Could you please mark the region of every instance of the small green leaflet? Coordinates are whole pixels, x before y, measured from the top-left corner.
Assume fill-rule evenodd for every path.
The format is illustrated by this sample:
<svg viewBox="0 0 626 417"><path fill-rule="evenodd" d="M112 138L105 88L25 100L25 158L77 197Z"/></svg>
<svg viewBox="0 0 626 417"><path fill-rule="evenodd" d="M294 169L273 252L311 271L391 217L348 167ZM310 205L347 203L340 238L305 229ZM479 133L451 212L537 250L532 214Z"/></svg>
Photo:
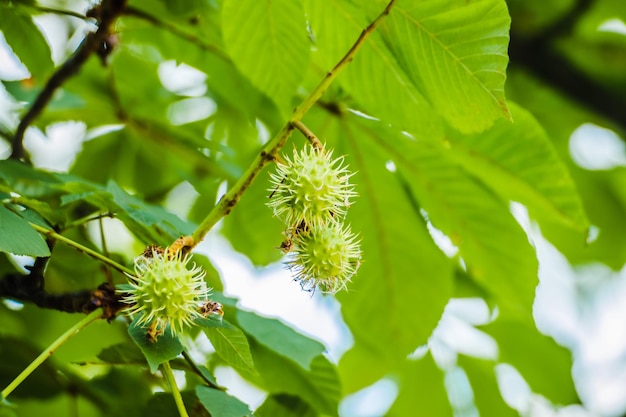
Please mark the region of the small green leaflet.
<svg viewBox="0 0 626 417"><path fill-rule="evenodd" d="M27 68L33 77L38 78L40 82L43 82L45 77L53 67L50 48L44 37L30 15L21 8L7 6L4 1L0 6L0 30L3 34L7 42L13 51Z"/></svg>
<svg viewBox="0 0 626 417"><path fill-rule="evenodd" d="M325 347L320 343L301 334L278 320L261 317L253 313L240 310L237 313L237 320L244 331L253 337L260 343L271 349L277 353L293 360L306 370L310 370L311 363L313 359L325 351Z"/></svg>
<svg viewBox="0 0 626 417"><path fill-rule="evenodd" d="M225 361L237 369L249 372L255 374L254 364L247 339L244 333L238 328L227 323L229 322L206 319L198 319L195 323L201 327L213 345L218 355Z"/></svg>
<svg viewBox="0 0 626 417"><path fill-rule="evenodd" d="M146 334L147 328L136 325L138 318L136 318L131 324L128 329L129 334L133 340L141 350L147 359L151 372L156 372L160 364L175 358L182 352L183 347L177 337L173 336L170 331L169 326L165 328L164 332L157 338L156 342L151 342Z"/></svg>
<svg viewBox="0 0 626 417"><path fill-rule="evenodd" d="M31 227L27 220L3 206L0 204L0 251L11 253L17 255L22 255L42 257L46 257L50 256L50 251L43 237Z"/></svg>
<svg viewBox="0 0 626 417"><path fill-rule="evenodd" d="M250 417L253 415L248 406L236 398L229 395L223 391L203 386L196 386L196 393L200 402L211 415L217 417Z"/></svg>

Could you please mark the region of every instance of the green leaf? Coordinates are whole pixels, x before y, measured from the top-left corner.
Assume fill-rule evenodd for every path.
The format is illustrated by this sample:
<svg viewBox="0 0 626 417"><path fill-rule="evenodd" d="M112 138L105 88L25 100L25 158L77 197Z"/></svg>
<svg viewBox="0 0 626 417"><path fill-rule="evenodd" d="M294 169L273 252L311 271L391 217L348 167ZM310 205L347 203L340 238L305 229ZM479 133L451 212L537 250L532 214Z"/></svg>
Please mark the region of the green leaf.
<svg viewBox="0 0 626 417"><path fill-rule="evenodd" d="M179 414L177 406L172 394L159 392L151 397L144 409L140 417L167 417L178 416ZM192 410L197 404L197 398L195 392L187 391L183 391L181 394L183 401L187 410ZM196 413L191 415L196 416Z"/></svg>
<svg viewBox="0 0 626 417"><path fill-rule="evenodd" d="M255 363L266 389L272 393L284 393L297 395L322 414L337 416L337 411L340 398L340 384L335 366L323 355L317 356L311 363L311 370L307 371L294 362L253 341L252 345Z"/></svg>
<svg viewBox="0 0 626 417"><path fill-rule="evenodd" d="M102 361L114 364L128 364L145 363L145 357L142 352L137 346L136 344L128 343L120 343L108 347L102 350L97 356Z"/></svg>
<svg viewBox="0 0 626 417"><path fill-rule="evenodd" d="M209 287L216 291L222 291L223 287L219 272L217 270L213 264L207 256L196 253L193 253L192 256L191 261L199 266L206 272L205 281Z"/></svg>
<svg viewBox="0 0 626 417"><path fill-rule="evenodd" d="M144 383L145 371L138 367L126 366L128 367L119 367L111 366L105 375L100 375L88 381L88 389L96 391L100 396L100 401L104 401L106 405L102 411L106 413L107 417L118 417L139 416L152 394L149 384Z"/></svg>
<svg viewBox="0 0 626 417"><path fill-rule="evenodd" d="M524 323L510 320L498 319L482 329L495 338L498 343L500 354L500 361L513 365L520 373L528 383L533 391L544 396L556 404L568 404L577 402L577 394L571 377L572 363L571 352L560 346L550 337L540 334L532 323ZM545 377L550 374L550 378Z"/></svg>
<svg viewBox="0 0 626 417"><path fill-rule="evenodd" d="M34 198L40 198L58 194L59 190L54 187L60 182L55 176L46 172L40 171L24 163L12 160L2 160L0 163L0 179L6 184L15 192L23 196Z"/></svg>
<svg viewBox="0 0 626 417"><path fill-rule="evenodd" d="M227 417L245 417L252 416L252 413L247 405L236 398L229 395L223 391L203 386L196 386L196 393L200 402L206 410L210 412L212 416Z"/></svg>
<svg viewBox="0 0 626 417"><path fill-rule="evenodd" d="M10 6L5 3L0 4L0 28L7 42L11 48L30 72L32 76L41 82L45 81L45 76L52 70L53 65L50 48L45 38L37 26L33 21L30 15L20 8Z"/></svg>
<svg viewBox="0 0 626 417"><path fill-rule="evenodd" d="M399 67L396 59L387 48L379 34L375 31L364 43L356 56L337 79L337 83L343 87L357 103L356 108L369 115L382 119L403 130L407 130L420 137L439 137L443 135L443 124L441 118ZM347 1L339 0L326 1L308 0L306 4L312 30L315 37L315 45L321 62L320 66L326 70L331 69L353 45L360 33L369 23L361 7Z"/></svg>
<svg viewBox="0 0 626 417"><path fill-rule="evenodd" d="M0 336L0 386L5 387L41 353L41 350L28 341L9 336ZM12 395L18 398L37 398L42 399L51 397L57 395L63 391L66 381L57 369L53 366L52 362L48 360L41 365L26 379L15 390Z"/></svg>
<svg viewBox="0 0 626 417"><path fill-rule="evenodd" d="M274 394L267 397L263 404L255 411L255 417L315 417L319 415L305 402L298 397L285 394Z"/></svg>
<svg viewBox="0 0 626 417"><path fill-rule="evenodd" d="M0 205L0 251L5 252L12 253L16 255L24 255L42 257L46 257L50 256L50 251L43 237L31 227L27 220L3 206L4 205Z"/></svg>
<svg viewBox="0 0 626 417"><path fill-rule="evenodd" d="M325 347L319 342L307 337L296 331L279 320L266 318L250 312L239 310L237 312L237 321L243 330L251 336L258 342L271 349L281 355L293 360L305 369L310 371L311 361L325 351Z"/></svg>
<svg viewBox="0 0 626 417"><path fill-rule="evenodd" d="M535 254L524 232L511 215L506 204L499 200L480 183L470 177L446 156L445 150L427 141L414 141L399 133L394 133L375 122L367 122L368 126L377 132L374 137L378 144L388 150L399 171L407 180L408 186L426 212L433 225L449 237L453 243L459 247L459 253L464 260L470 276L497 298L498 304L512 313L530 318L537 277L538 266ZM387 144L393 140L393 147Z"/></svg>
<svg viewBox="0 0 626 417"><path fill-rule="evenodd" d="M386 168L386 163L392 158L367 137L373 133L359 125L361 118L348 114L337 120L318 114L320 118L309 126L320 134L324 133L329 139L328 146L336 148L336 155L345 155L351 171L355 172L352 181L359 196L348 213L347 221L351 224L352 230L362 237L363 263L348 287L350 291L338 294L344 317L358 343L362 343L378 355L388 355L403 358L421 344L425 343L438 321L452 291L453 265L432 241L418 208L407 194L405 185L400 177ZM372 314L371 308L376 308L377 313Z"/></svg>
<svg viewBox="0 0 626 417"><path fill-rule="evenodd" d="M173 2L164 0L163 2L169 11L175 16L187 16L199 13L211 3L207 0L191 0L177 1Z"/></svg>
<svg viewBox="0 0 626 417"><path fill-rule="evenodd" d="M128 220L131 220L130 224L138 224L144 227L156 229L158 234L167 236L170 241L169 243L181 235L187 235L193 233L194 227L190 224L185 222L175 215L158 206L149 205L138 198L127 193L122 189L113 181L108 182L106 189L111 195L114 201L123 211L127 216L121 215L122 222L128 215Z"/></svg>
<svg viewBox="0 0 626 417"><path fill-rule="evenodd" d="M500 392L495 372L495 363L478 359L466 357L461 355L459 357L459 364L466 372L471 385L474 396L474 401L478 410L481 415L489 416L508 417L518 417L519 413L508 406L504 401Z"/></svg>
<svg viewBox="0 0 626 417"><path fill-rule="evenodd" d="M218 386L218 383L213 374L204 366L197 366L197 369L205 380L209 381L214 386ZM175 363L172 364L173 368L176 363L174 362ZM182 369L186 369L188 368L184 368ZM189 364L184 363L187 365Z"/></svg>
<svg viewBox="0 0 626 417"><path fill-rule="evenodd" d="M403 368L406 356L399 358L388 358L363 343L355 343L355 345L341 357L338 368L342 383L343 394L351 394L363 388L373 384L377 381L386 376L392 371ZM365 362L369 366L362 366Z"/></svg>
<svg viewBox="0 0 626 417"><path fill-rule="evenodd" d="M194 227L161 207L149 204L137 197L129 194L112 180L108 182L106 188L70 175L58 175L66 181L61 188L69 193L61 198L62 204L67 204L82 200L88 202L101 210L107 210L115 214L126 226L132 232L145 243L167 246L180 236L191 234Z"/></svg>
<svg viewBox="0 0 626 417"><path fill-rule="evenodd" d="M453 415L448 399L444 384L444 374L441 370L437 368L430 354L416 361L406 361L399 375L399 379L400 389L396 400L387 414L388 417L402 417L412 415L445 417Z"/></svg>
<svg viewBox="0 0 626 417"><path fill-rule="evenodd" d="M306 22L301 0L275 0L271 1L243 0L224 0L222 7L222 24L224 40L228 53L239 70L258 88L274 101L284 113L291 109L291 98L295 93L307 67L310 47L307 39Z"/></svg>
<svg viewBox="0 0 626 417"><path fill-rule="evenodd" d="M379 29L387 45L410 80L431 102L434 107L450 125L463 132L478 132L488 127L498 118L504 116L509 117L504 95L504 85L508 60L507 52L510 20L504 0L486 0L467 2L463 0L433 0L417 2L400 1L381 23Z"/></svg>
<svg viewBox="0 0 626 417"><path fill-rule="evenodd" d="M244 333L239 329L233 326L229 327L212 327L204 326L203 330L211 342L217 353L224 361L236 368L254 374L256 373L248 341Z"/></svg>
<svg viewBox="0 0 626 417"><path fill-rule="evenodd" d="M456 134L449 135L452 146L450 156L468 172L474 175L499 194L506 201L517 201L529 208L530 212L540 219L546 216L560 221L576 229L583 231L589 226L581 201L569 173L543 130L531 114L518 106L509 102L514 123L504 120L497 120L492 128L480 134L463 136Z"/></svg>
<svg viewBox="0 0 626 417"><path fill-rule="evenodd" d="M163 334L159 335L156 342L151 342L146 334L147 328L136 325L139 318L135 318L128 329L129 334L133 340L142 351L148 362L151 372L156 372L160 364L175 358L182 352L183 347L178 338L172 335L169 326L165 327Z"/></svg>

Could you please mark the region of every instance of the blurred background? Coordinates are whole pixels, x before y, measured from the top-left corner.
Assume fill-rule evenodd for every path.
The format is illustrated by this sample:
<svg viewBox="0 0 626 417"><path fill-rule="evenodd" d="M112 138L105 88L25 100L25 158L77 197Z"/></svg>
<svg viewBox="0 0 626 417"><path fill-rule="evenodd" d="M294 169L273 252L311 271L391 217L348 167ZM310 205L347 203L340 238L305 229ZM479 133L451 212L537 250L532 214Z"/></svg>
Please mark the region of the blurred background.
<svg viewBox="0 0 626 417"><path fill-rule="evenodd" d="M502 363L496 367L499 388L506 403L524 416L596 417L626 417L626 138L626 0L509 0L512 22L507 97L531 111L544 127L574 178L593 226L585 248L575 245L567 231L549 226L541 230L528 219L524 207L512 202L511 209L535 246L540 263L539 279L534 306L534 319L539 330L570 351L574 362L570 372L581 404L553 404L530 387L513 366ZM332 360L336 363L353 342L349 331L341 319L340 307L334 298L303 292L279 261L261 269L233 249L217 228L197 250L208 255L220 272L226 294L238 298L242 307L280 318L324 343ZM498 344L479 328L496 318L498 310L479 298L451 299L427 346L420 347L413 355L418 358L430 350L437 367L445 372L444 382L455 416L477 416L472 387L463 368L458 366L459 355L490 359L498 358ZM83 122L69 120L42 128L29 127L24 142L36 166L66 173L85 143L121 126L108 124L88 129ZM216 106L206 94L206 74L184 63L167 60L159 65L158 76L164 88L186 99L167 108L170 124L180 125L209 118ZM35 20L51 47L53 61L58 64L68 57L94 25L84 20L52 13L41 13ZM0 116L0 125L4 131L14 131L24 105L7 91L4 84L14 82L27 83L31 75L15 56L0 33ZM343 400L341 416L372 417L385 415L398 393L396 382L391 376ZM255 408L265 396L227 367L217 372L218 381ZM137 253L137 245L119 221L106 219L105 232L110 251L124 254ZM165 198L167 208L185 219L198 196L191 184L181 183ZM83 13L92 5L88 2L62 1L37 4ZM444 237L433 233L443 250L454 254L455 247ZM8 158L10 151L7 141L0 141L0 159ZM98 230L93 229L94 243L99 245ZM267 132L260 128L260 141L266 140ZM215 197L224 192L223 184Z"/></svg>

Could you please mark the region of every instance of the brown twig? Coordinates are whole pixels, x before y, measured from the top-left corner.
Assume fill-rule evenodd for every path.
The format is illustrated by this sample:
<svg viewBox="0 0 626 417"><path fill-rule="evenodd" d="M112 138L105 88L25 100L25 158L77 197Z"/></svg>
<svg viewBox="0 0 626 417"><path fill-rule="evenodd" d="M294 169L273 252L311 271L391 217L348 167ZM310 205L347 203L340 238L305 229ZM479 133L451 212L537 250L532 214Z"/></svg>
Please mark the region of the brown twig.
<svg viewBox="0 0 626 417"><path fill-rule="evenodd" d="M120 301L122 296L116 293L114 287L107 283L101 284L96 290L87 290L58 294L50 294L41 286L33 284L44 281L38 279L30 274L25 275L17 273L11 273L5 275L0 281L0 298L6 298L24 302L31 302L39 307L71 313L88 313L102 307L105 313L104 317L110 320L114 318L118 311L127 306Z"/></svg>
<svg viewBox="0 0 626 417"><path fill-rule="evenodd" d="M299 130L311 144L315 149L321 152L325 152L324 146L314 133L305 125L301 121L297 120L292 122L295 128Z"/></svg>
<svg viewBox="0 0 626 417"><path fill-rule="evenodd" d="M103 46L107 45L111 32L111 27L126 5L126 0L103 0L102 4L94 10L99 22L97 31L89 34L74 54L57 69L48 80L46 84L28 110L21 119L12 140L12 152L9 158L28 160L23 144L24 135L27 129L41 113L49 102L57 88L79 71L82 66L93 53L101 50Z"/></svg>

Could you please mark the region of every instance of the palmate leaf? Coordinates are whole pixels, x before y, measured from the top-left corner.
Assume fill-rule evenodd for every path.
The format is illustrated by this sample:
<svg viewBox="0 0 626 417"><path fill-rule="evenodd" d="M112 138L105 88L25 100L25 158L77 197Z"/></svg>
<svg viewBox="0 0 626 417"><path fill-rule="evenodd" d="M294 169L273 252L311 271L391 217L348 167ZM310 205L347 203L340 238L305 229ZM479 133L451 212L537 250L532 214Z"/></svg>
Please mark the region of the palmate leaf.
<svg viewBox="0 0 626 417"><path fill-rule="evenodd" d="M474 396L474 402L481 416L516 417L520 414L508 406L504 401L500 392L495 372L495 362L459 356L459 365L467 374ZM529 355L529 358L536 357Z"/></svg>
<svg viewBox="0 0 626 417"><path fill-rule="evenodd" d="M503 120L496 121L493 127L481 134L469 135L449 134L451 149L449 155L467 171L477 177L500 195L506 201L521 201L530 211L533 217L555 219L579 231L584 231L589 225L582 203L564 163L560 159L544 131L531 114L513 103L509 103L514 122Z"/></svg>
<svg viewBox="0 0 626 417"><path fill-rule="evenodd" d="M260 375L265 389L271 393L292 394L301 398L322 415L337 416L340 394L340 383L335 366L323 355L316 356L311 363L310 370L306 370L291 360L284 357L264 346L252 341L251 346L255 363Z"/></svg>
<svg viewBox="0 0 626 417"><path fill-rule="evenodd" d="M375 355L389 355L396 358L403 358L420 344L425 343L435 326L452 291L452 264L433 242L418 209L407 196L406 189L400 178L386 168L386 162L392 158L366 138L367 133L353 123L360 118L347 114L339 119L320 112L315 115L314 125L319 126L313 130L328 138L328 146L336 148L336 155L345 155L351 171L356 172L351 180L360 196L349 210L347 220L362 239L363 262L357 274L348 286L349 291L339 294L344 317L358 343L363 343Z"/></svg>
<svg viewBox="0 0 626 417"><path fill-rule="evenodd" d="M293 360L305 369L310 370L311 362L319 355L325 351L324 345L299 333L279 320L262 317L256 314L238 309L237 314L237 319L240 326L258 342L273 350L275 352Z"/></svg>
<svg viewBox="0 0 626 417"><path fill-rule="evenodd" d="M407 360L398 376L400 385L398 396L387 414L388 417L402 417L412 415L446 417L452 416L453 412L449 403L444 384L444 374L441 370L437 368L430 354L418 360Z"/></svg>
<svg viewBox="0 0 626 417"><path fill-rule="evenodd" d="M572 365L572 354L566 348L559 346L550 337L540 334L532 322L527 323L503 319L499 319L488 325L483 330L495 338L498 343L500 354L499 360L514 366L526 380L533 391L544 396L556 404L568 404L577 402L577 396L571 375ZM550 378L545 377L550 374ZM556 379L559 383L555 384Z"/></svg>
<svg viewBox="0 0 626 417"><path fill-rule="evenodd" d="M468 2L464 0L432 0L415 2L400 0L388 17L382 21L379 29L387 45L410 80L430 101L434 107L451 126L463 132L478 132L490 126L497 118L508 115L504 94L505 71L508 61L507 49L508 45L510 20L504 0L484 0ZM385 4L379 0L377 6Z"/></svg>
<svg viewBox="0 0 626 417"><path fill-rule="evenodd" d="M250 79L252 83L274 101L282 111L289 110L291 97L295 94L299 83L303 76L309 60L309 45L307 37L306 23L301 0L274 0L270 1L246 0L225 0L222 5L222 25L224 40L228 53L239 70Z"/></svg>
<svg viewBox="0 0 626 417"><path fill-rule="evenodd" d="M212 416L227 417L247 417L252 416L252 413L247 405L223 391L203 386L198 386L196 389L196 393L200 402L206 410L210 412Z"/></svg>
<svg viewBox="0 0 626 417"><path fill-rule="evenodd" d="M401 174L406 179L408 188L428 215L434 226L444 232L458 247L471 276L497 298L499 305L518 315L529 317L537 279L537 260L525 234L510 214L507 205L499 200L487 189L462 170L446 157L445 150L429 141L415 141L400 133L396 132L375 121L359 118L355 120L361 142L371 140L387 152Z"/></svg>
<svg viewBox="0 0 626 417"><path fill-rule="evenodd" d="M379 34L375 32L366 40L355 58L338 78L336 83L346 90L357 103L356 108L367 114L384 120L403 130L407 130L418 136L439 137L443 134L443 122L426 99L411 82L405 73L399 68L396 59L388 49ZM314 56L324 70L332 68L350 48L354 44L360 33L369 23L362 9L347 0L330 0L322 2L314 0L310 0L305 3L314 35L317 52Z"/></svg>

